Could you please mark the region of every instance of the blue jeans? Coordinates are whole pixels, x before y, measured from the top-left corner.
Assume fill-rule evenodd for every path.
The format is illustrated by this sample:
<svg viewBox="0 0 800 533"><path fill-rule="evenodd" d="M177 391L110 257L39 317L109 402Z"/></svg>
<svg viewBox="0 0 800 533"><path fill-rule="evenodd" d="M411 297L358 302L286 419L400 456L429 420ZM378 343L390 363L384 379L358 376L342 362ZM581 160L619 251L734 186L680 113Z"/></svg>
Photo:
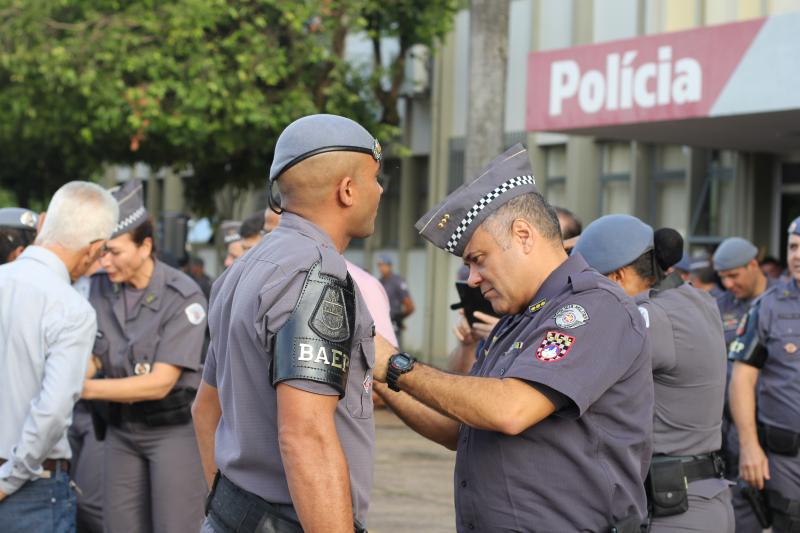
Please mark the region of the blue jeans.
<svg viewBox="0 0 800 533"><path fill-rule="evenodd" d="M0 504L0 528L5 533L74 533L76 526L76 497L70 485L70 479L67 473L59 472L49 479L43 478L27 482L17 491L4 499Z"/></svg>

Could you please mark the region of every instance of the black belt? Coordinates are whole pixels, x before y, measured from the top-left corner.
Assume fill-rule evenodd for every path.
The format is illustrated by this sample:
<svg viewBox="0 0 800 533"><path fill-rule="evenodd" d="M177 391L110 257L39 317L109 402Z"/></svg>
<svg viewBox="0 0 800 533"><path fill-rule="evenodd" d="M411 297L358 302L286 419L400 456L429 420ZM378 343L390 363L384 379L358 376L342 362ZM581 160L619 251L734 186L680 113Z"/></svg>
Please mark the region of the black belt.
<svg viewBox="0 0 800 533"><path fill-rule="evenodd" d="M653 462L660 461L680 460L682 464L684 474L688 483L694 481L715 478L723 478L725 473L725 464L722 455L718 452L711 452L713 453L690 456L653 456Z"/></svg>

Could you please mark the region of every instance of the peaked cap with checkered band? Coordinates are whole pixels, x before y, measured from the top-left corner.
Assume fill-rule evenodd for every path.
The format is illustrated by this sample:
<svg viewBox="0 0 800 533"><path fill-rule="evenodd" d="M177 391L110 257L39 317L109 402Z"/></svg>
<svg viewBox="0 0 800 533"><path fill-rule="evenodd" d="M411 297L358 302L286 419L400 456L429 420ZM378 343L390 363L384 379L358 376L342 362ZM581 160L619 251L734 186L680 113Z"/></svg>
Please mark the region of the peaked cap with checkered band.
<svg viewBox="0 0 800 533"><path fill-rule="evenodd" d="M119 221L114 230L111 236L112 239L131 231L145 222L148 218L148 213L144 205L142 183L138 180L130 180L117 187L110 189L111 194L117 201L119 208Z"/></svg>
<svg viewBox="0 0 800 533"><path fill-rule="evenodd" d="M415 227L421 235L437 247L460 257L475 230L486 218L500 207L512 199L523 194L538 192L526 148L518 143L489 163L472 182L464 184L449 195L416 222Z"/></svg>

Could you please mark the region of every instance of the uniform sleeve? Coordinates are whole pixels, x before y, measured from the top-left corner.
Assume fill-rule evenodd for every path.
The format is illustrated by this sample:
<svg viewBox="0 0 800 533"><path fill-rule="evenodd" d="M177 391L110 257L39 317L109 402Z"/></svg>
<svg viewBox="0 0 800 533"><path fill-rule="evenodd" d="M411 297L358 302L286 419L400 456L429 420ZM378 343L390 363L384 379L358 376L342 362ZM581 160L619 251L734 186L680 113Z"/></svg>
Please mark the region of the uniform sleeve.
<svg viewBox="0 0 800 533"><path fill-rule="evenodd" d="M194 371L200 370L207 319L207 305L204 295L199 290L187 298L183 298L179 305L176 305L172 315L163 326L155 358L156 362L166 363Z"/></svg>
<svg viewBox="0 0 800 533"><path fill-rule="evenodd" d="M209 343L209 346L205 362L202 379L208 384L216 388L217 388L216 363L216 356L213 348L213 344Z"/></svg>
<svg viewBox="0 0 800 533"><path fill-rule="evenodd" d="M87 305L64 316L60 314L48 324L44 325L46 340L49 346L46 355L42 383L39 394L32 400L20 434L0 475L0 490L9 496L19 489L26 481L38 478L42 472L41 465L56 444L64 435L70 425L73 407L80 397L90 352L96 333L96 316L94 310Z"/></svg>
<svg viewBox="0 0 800 533"><path fill-rule="evenodd" d="M593 290L578 294L575 298L567 300L566 304L579 306L586 311L587 319L580 325L567 328L557 326L553 319L548 319L531 332L524 341L524 347L514 359L505 376L545 385L569 398L576 407L578 416L582 415L610 388L628 373L633 364L647 347L640 314L635 309L629 310L612 294L602 290Z"/></svg>

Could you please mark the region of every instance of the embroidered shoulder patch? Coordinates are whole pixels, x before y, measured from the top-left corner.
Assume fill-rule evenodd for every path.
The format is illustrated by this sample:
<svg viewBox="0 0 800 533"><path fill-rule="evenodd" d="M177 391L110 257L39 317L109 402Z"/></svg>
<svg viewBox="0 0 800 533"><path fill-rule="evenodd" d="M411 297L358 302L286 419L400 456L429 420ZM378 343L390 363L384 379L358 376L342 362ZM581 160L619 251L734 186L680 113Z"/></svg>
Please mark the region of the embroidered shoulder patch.
<svg viewBox="0 0 800 533"><path fill-rule="evenodd" d="M201 324L203 320L206 316L205 310L201 304L197 303L193 303L185 308L185 311L187 318L192 325L197 325Z"/></svg>
<svg viewBox="0 0 800 533"><path fill-rule="evenodd" d="M554 362L565 358L575 342L575 338L562 332L554 331L547 331L544 339L536 351L536 358L544 362Z"/></svg>
<svg viewBox="0 0 800 533"><path fill-rule="evenodd" d="M582 306L577 304L571 304L563 307L558 310L554 317L556 326L565 329L572 329L584 325L589 319L588 314Z"/></svg>

